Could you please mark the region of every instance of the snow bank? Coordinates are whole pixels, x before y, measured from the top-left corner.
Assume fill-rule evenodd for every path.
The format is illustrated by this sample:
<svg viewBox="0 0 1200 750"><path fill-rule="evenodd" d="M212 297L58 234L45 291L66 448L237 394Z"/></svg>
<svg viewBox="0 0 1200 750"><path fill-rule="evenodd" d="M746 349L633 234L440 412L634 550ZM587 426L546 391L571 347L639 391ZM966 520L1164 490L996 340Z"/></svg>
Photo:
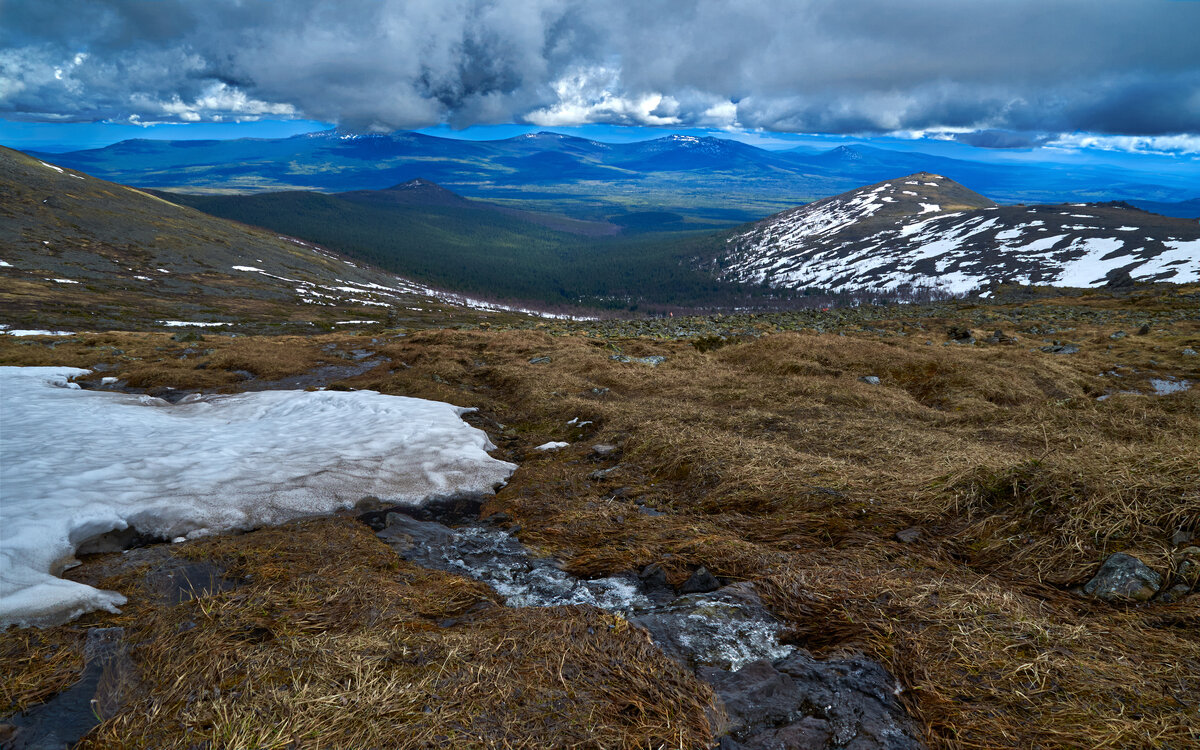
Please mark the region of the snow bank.
<svg viewBox="0 0 1200 750"><path fill-rule="evenodd" d="M515 466L486 455L493 447L485 434L459 419L466 409L439 402L367 392L277 391L210 397L175 405L150 397L74 389L67 379L88 371L62 367L0 367L4 431L0 443L0 626L59 623L95 609L113 609L125 601L120 594L56 578L81 542L104 532L135 526L141 533L173 538L274 523L351 506L369 494L396 503L418 504L430 498L463 492L487 493L510 476Z"/></svg>

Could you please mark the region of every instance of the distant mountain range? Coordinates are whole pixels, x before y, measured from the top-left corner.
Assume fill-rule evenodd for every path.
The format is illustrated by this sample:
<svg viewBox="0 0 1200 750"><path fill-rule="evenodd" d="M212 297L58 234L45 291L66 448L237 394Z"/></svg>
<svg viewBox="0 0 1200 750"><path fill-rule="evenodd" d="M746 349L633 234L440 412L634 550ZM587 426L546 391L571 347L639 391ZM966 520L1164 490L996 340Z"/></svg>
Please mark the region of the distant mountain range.
<svg viewBox="0 0 1200 750"><path fill-rule="evenodd" d="M211 193L311 190L334 192L382 189L420 177L467 196L483 198L522 208L620 224L627 213L670 212L695 228L730 226L897 175L925 171L942 174L1002 202L1141 200L1168 202L1196 199L1197 185L1185 178L1095 166L1066 169L1015 164L1001 165L859 146L842 146L823 153L766 150L731 140L677 135L642 142L609 144L553 133L539 133L493 141L456 140L408 132L374 135L352 135L332 131L285 138L199 141L130 140L93 150L37 155L54 163L132 185L178 191Z"/></svg>
<svg viewBox="0 0 1200 750"><path fill-rule="evenodd" d="M1004 282L1083 287L1149 281L1200 281L1200 224L1115 203L1000 206L942 175L924 172L879 183L778 213L761 221L718 231L665 232L669 212L636 213L646 225L580 220L465 197L427 180L413 179L382 189L330 193L287 191L241 196L204 196L142 191L107 182L70 168L0 148L0 294L6 301L4 323L33 328L49 325L122 328L169 320L212 322L286 321L332 325L340 320L371 319L402 325L406 318L453 318L457 303L474 304L435 289L546 305L636 310L774 308L802 304L809 295L858 295L920 297L922 288L958 294ZM726 144L701 141L693 159L713 158ZM662 157L679 158L668 143L658 145Z"/></svg>
<svg viewBox="0 0 1200 750"><path fill-rule="evenodd" d="M1200 225L1194 220L1164 217L1122 203L1001 206L939 174L919 173L865 187L772 216L730 236L711 266L722 280L794 289L819 288L824 290L930 288L961 294L997 282L1074 287L1127 284L1136 281L1200 282Z"/></svg>

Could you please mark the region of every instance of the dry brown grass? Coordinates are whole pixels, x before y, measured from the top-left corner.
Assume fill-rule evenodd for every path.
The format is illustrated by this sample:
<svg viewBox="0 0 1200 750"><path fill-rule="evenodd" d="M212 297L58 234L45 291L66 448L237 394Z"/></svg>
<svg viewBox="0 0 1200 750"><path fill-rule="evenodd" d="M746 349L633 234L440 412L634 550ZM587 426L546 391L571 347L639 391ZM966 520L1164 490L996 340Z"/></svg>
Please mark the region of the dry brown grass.
<svg viewBox="0 0 1200 750"><path fill-rule="evenodd" d="M101 575L91 578L85 565L75 577L131 595L122 615L94 614L75 624L46 631L51 638L78 638L87 626L125 626L138 679L131 703L87 736L83 748L245 747L250 748L382 747L577 748L692 747L707 741L711 693L691 675L670 662L623 619L589 608L505 609L486 586L458 576L423 570L400 560L363 525L348 519L316 519L234 537L213 538L171 548L175 555L228 565L228 576L246 581L241 587L170 606L156 600L146 581L144 565L93 566ZM11 705L26 705L61 687L66 669L29 663L42 655L27 642L36 631L11 631L3 636L4 655L25 653L4 663L20 688L5 687Z"/></svg>
<svg viewBox="0 0 1200 750"><path fill-rule="evenodd" d="M1195 594L1179 603L1123 607L1093 602L1071 593L1113 551L1129 551L1171 576L1169 537L1180 527L1200 532L1200 394L1095 396L1115 390L1146 391L1149 376L1200 378L1200 361L1180 354L1184 346L1200 347L1200 322L1194 313L1156 325L1149 336L1132 335L1146 314L1180 309L1180 301L1160 296L1122 300L1093 296L965 310L954 317L872 321L886 333L777 333L701 352L686 341L611 340L528 331L423 331L373 347L394 361L345 384L479 407L478 421L522 468L486 511L507 510L522 526L521 539L559 557L578 575L602 575L659 562L680 582L699 564L728 579L756 580L796 642L822 653L859 648L887 664L905 687L904 698L934 747L1186 747L1200 742L1200 605ZM435 654L476 655L455 633L476 628L521 629L504 618L525 618L527 649L590 649L576 623L557 631L532 615L493 609L472 615L471 625L421 631ZM542 723L494 730L512 744L552 746L564 737L598 736L550 710ZM451 702L446 712L392 717L425 740L450 727L492 727L493 718ZM983 315L991 328L1019 333L1016 345L942 346L945 328ZM624 742L657 725L656 741L671 745L668 716L645 714L604 737ZM578 672L562 672L568 690L613 701L629 694L591 683L582 655ZM250 339L227 351L227 365L273 356L284 344ZM1 342L0 358L25 362L80 351ZM1038 351L1044 337L1078 342L1081 353L1061 357ZM667 355L659 368L610 361L615 348L633 356ZM348 656L312 657L318 670L353 672ZM565 623L620 621L574 610L560 614ZM634 705L650 706L655 694L667 682L637 687ZM902 546L891 534L910 525L923 530L919 542ZM227 700L221 727L253 720ZM550 455L530 450L547 440L570 440L573 447ZM618 444L618 454L602 461L589 454L596 441ZM327 636L297 627L284 634L299 644ZM231 596L226 618L248 618L246 603ZM298 345L299 357L274 371L309 366L310 349ZM345 696L329 684L314 683L306 696ZM621 465L605 480L589 480L592 470ZM304 607L320 614L337 600L313 600ZM1019 331L1035 324L1059 333L1030 335ZM126 730L133 732L147 716L133 711ZM857 380L870 373L882 378L878 387ZM353 336L323 338L353 348ZM582 429L565 424L574 417L594 423ZM666 514L645 516L635 500ZM254 674L282 668L265 659ZM529 365L534 356L551 356L550 364ZM1120 363L1124 377L1101 376ZM512 685L535 677L515 672ZM347 653L356 640L336 642Z"/></svg>

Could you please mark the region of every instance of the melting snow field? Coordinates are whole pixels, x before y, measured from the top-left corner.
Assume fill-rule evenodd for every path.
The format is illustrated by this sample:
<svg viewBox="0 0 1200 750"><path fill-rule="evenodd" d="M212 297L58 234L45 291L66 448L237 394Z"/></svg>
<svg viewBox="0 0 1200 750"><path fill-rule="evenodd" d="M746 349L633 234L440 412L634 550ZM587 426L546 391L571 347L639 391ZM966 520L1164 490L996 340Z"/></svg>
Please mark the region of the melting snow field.
<svg viewBox="0 0 1200 750"><path fill-rule="evenodd" d="M369 494L393 502L418 504L430 498L458 493L488 493L510 476L516 465L492 458L485 452L494 448L484 433L460 420L468 410L444 403L371 392L275 391L199 398L174 405L152 397L82 390L67 380L89 371L62 367L0 367L0 395L4 428L0 441L0 516L0 626L57 623L96 609L113 610L126 600L119 594L56 578L81 542L104 532L135 527L142 533L174 538L274 523L351 506Z"/></svg>

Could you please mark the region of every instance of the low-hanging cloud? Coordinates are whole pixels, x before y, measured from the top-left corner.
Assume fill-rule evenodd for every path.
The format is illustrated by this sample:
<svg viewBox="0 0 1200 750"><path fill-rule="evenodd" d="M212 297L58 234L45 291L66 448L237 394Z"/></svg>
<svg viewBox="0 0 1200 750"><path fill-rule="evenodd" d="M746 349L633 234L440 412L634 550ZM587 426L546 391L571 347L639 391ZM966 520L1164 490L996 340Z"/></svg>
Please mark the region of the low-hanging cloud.
<svg viewBox="0 0 1200 750"><path fill-rule="evenodd" d="M939 129L1151 135L1200 132L1200 3L1165 0L1007 0L1003 2L852 0L300 0L285 2L201 0L43 0L6 4L0 36L0 116L24 120L176 122L304 117L362 130L504 122L562 125L590 123L758 128L791 132L874 132Z"/></svg>

